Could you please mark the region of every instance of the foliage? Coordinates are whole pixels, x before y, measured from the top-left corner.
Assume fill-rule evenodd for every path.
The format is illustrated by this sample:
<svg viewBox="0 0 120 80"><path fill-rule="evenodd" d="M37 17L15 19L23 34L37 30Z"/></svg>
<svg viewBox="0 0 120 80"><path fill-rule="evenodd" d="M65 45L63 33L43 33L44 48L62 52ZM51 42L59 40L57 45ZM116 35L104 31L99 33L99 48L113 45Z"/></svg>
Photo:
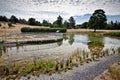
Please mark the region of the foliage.
<svg viewBox="0 0 120 80"><path fill-rule="evenodd" d="M34 70L34 65L30 64L32 65L28 64L25 66L25 72L28 73L29 73Z"/></svg>
<svg viewBox="0 0 120 80"><path fill-rule="evenodd" d="M52 27L56 28L57 27L62 28L63 27L62 24L63 18L60 16L58 16L56 21L54 21Z"/></svg>
<svg viewBox="0 0 120 80"><path fill-rule="evenodd" d="M3 68L4 68L4 72L7 76L9 74L10 70L8 66L4 65Z"/></svg>
<svg viewBox="0 0 120 80"><path fill-rule="evenodd" d="M88 22L84 22L81 26L81 28L88 28Z"/></svg>
<svg viewBox="0 0 120 80"><path fill-rule="evenodd" d="M92 15L89 20L89 28L93 28L94 30L95 33L96 31L96 29L104 29L102 28L106 27L107 22L106 24L107 19L105 13L102 9L97 9L99 10L95 10L95 11Z"/></svg>
<svg viewBox="0 0 120 80"><path fill-rule="evenodd" d="M21 30L21 32L57 32L59 29L59 32L66 32L66 29L62 28L35 28L23 27Z"/></svg>
<svg viewBox="0 0 120 80"><path fill-rule="evenodd" d="M35 20L35 18L29 18L28 23L30 25L42 26L41 25L41 23L40 22Z"/></svg>
<svg viewBox="0 0 120 80"><path fill-rule="evenodd" d="M45 71L47 72L51 71L54 66L54 63L50 61L47 61L45 65Z"/></svg>
<svg viewBox="0 0 120 80"><path fill-rule="evenodd" d="M43 20L42 25L43 26L50 26L52 24L47 21L48 20Z"/></svg>
<svg viewBox="0 0 120 80"><path fill-rule="evenodd" d="M21 19L21 17L18 22L22 24L28 24L28 23L25 19Z"/></svg>
<svg viewBox="0 0 120 80"><path fill-rule="evenodd" d="M16 74L19 72L20 68L19 67L15 67L14 71L12 71Z"/></svg>
<svg viewBox="0 0 120 80"><path fill-rule="evenodd" d="M68 27L69 29L69 22L65 21L63 25L63 27L67 29Z"/></svg>
<svg viewBox="0 0 120 80"><path fill-rule="evenodd" d="M36 22L35 18L29 18L28 23L30 25L35 25L36 23Z"/></svg>
<svg viewBox="0 0 120 80"><path fill-rule="evenodd" d="M106 29L109 29L116 30L120 29L120 22L116 21L117 22L110 21L112 22L108 23Z"/></svg>
<svg viewBox="0 0 120 80"><path fill-rule="evenodd" d="M8 23L9 28L12 27L12 23Z"/></svg>
<svg viewBox="0 0 120 80"><path fill-rule="evenodd" d="M70 28L74 28L75 30L75 21L73 17L71 16L69 19L69 26Z"/></svg>
<svg viewBox="0 0 120 80"><path fill-rule="evenodd" d="M42 61L38 61L37 63L36 61L36 68L42 68L43 64L43 62Z"/></svg>
<svg viewBox="0 0 120 80"><path fill-rule="evenodd" d="M18 22L18 18L15 18L17 17L13 15L10 17L10 21L13 23L17 23Z"/></svg>
<svg viewBox="0 0 120 80"><path fill-rule="evenodd" d="M9 19L5 16L0 16L0 21L3 21L7 22L8 20Z"/></svg>

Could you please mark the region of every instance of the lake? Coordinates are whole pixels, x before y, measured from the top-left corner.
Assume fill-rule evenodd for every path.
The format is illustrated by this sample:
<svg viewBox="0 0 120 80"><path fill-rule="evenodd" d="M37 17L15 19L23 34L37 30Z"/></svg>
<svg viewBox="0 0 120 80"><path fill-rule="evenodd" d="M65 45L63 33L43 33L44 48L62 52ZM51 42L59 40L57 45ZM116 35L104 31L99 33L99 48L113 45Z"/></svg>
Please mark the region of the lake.
<svg viewBox="0 0 120 80"><path fill-rule="evenodd" d="M35 64L33 63L40 60L49 61L58 61L58 63L60 63L62 62L67 64L68 62L76 65L79 61L80 64L84 64L86 62L88 63L92 61L96 61L103 57L116 54L118 53L118 49L120 46L120 39L118 39L110 37L105 37L101 35L89 34L74 34L70 33L72 34L63 34L63 40L58 42L42 44L35 44L27 45L29 44L24 45L9 47L5 47L1 48L0 59L0 64L3 65L8 65L9 67L26 65L29 63L32 64L30 63Z"/></svg>

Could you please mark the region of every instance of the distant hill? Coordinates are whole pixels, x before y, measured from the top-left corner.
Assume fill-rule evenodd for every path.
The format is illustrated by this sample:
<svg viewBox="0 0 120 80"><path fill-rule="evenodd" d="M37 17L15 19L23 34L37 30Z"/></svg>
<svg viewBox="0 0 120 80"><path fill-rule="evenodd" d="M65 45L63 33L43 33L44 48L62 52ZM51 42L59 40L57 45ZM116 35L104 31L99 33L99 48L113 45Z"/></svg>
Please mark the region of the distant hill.
<svg viewBox="0 0 120 80"><path fill-rule="evenodd" d="M92 14L86 14L82 16L74 16L74 20L75 19L77 24L82 24L80 23L87 22L88 21L91 15ZM107 15L107 22L113 21L114 23L116 20L120 22L120 15Z"/></svg>

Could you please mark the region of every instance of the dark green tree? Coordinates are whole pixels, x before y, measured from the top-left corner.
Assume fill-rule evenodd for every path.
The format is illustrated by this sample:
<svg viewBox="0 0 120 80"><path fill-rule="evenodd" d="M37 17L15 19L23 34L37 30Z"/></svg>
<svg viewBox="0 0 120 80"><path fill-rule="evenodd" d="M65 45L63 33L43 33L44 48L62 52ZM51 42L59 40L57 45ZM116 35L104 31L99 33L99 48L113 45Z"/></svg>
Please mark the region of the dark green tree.
<svg viewBox="0 0 120 80"><path fill-rule="evenodd" d="M13 14L10 18L10 21L13 23L17 23L18 22L18 18L15 16Z"/></svg>
<svg viewBox="0 0 120 80"><path fill-rule="evenodd" d="M63 27L67 29L68 27L69 29L69 22L65 21L63 25Z"/></svg>
<svg viewBox="0 0 120 80"><path fill-rule="evenodd" d="M89 28L93 28L94 30L95 33L96 31L96 29L102 29L106 27L107 21L107 20L104 10L100 9L96 10L95 11L92 15L89 20Z"/></svg>
<svg viewBox="0 0 120 80"><path fill-rule="evenodd" d="M71 16L69 19L69 26L70 28L74 28L75 30L75 21L73 17Z"/></svg>
<svg viewBox="0 0 120 80"><path fill-rule="evenodd" d="M47 20L43 20L42 25L45 26L50 26L50 24Z"/></svg>
<svg viewBox="0 0 120 80"><path fill-rule="evenodd" d="M57 20L56 22L58 27L62 27L62 23L63 19L60 15L59 17L58 15Z"/></svg>
<svg viewBox="0 0 120 80"><path fill-rule="evenodd" d="M21 19L21 17L18 22L22 24L27 24L28 23L25 19Z"/></svg>
<svg viewBox="0 0 120 80"><path fill-rule="evenodd" d="M88 22L84 22L81 26L81 28L88 28Z"/></svg>
<svg viewBox="0 0 120 80"><path fill-rule="evenodd" d="M36 21L35 18L29 18L28 23L30 25L36 25Z"/></svg>
<svg viewBox="0 0 120 80"><path fill-rule="evenodd" d="M3 21L7 22L8 20L9 19L5 16L0 16L0 21Z"/></svg>

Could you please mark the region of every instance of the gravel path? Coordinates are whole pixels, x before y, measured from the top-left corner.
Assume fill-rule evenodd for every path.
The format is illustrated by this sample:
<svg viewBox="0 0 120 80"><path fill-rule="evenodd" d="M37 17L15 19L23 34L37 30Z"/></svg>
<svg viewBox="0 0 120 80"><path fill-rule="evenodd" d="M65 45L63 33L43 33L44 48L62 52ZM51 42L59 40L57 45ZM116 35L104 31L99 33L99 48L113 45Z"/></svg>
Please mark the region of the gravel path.
<svg viewBox="0 0 120 80"><path fill-rule="evenodd" d="M48 75L42 74L38 77L34 76L30 76L32 77L28 80L92 80L97 76L103 72L103 71L107 69L109 65L114 63L115 61L120 60L120 56L116 54L111 56L105 57L100 59L100 61L93 62L89 63L87 63L81 66L81 65L78 67L74 67L73 70L68 70L70 71L59 73L61 74L57 73L56 73L50 76ZM25 77L21 77L21 80L27 80L27 78Z"/></svg>

